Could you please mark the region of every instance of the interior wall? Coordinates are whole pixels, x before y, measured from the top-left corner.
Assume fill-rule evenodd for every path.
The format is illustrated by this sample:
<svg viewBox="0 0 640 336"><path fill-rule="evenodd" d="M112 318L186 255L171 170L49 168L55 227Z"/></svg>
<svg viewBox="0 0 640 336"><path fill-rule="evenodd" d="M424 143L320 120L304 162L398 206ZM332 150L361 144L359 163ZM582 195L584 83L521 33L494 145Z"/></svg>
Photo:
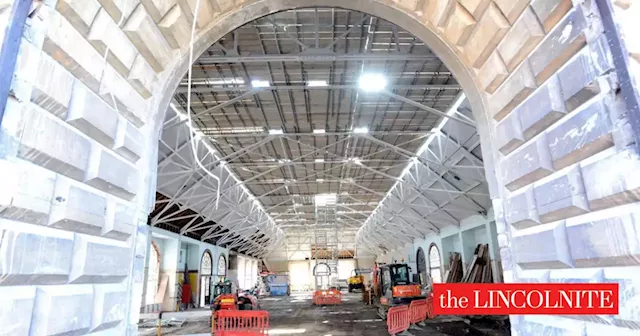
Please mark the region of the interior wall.
<svg viewBox="0 0 640 336"><path fill-rule="evenodd" d="M186 264L190 273L189 282L192 288L192 295L193 301L196 305L200 305L200 289L202 285L202 279L200 269L202 256L205 251L209 251L212 256L213 277L212 281L216 283L217 268L220 255L224 255L228 264L228 249L197 240L155 227L151 227L152 239L158 247L161 253L160 274L160 278L165 273L168 277L168 281L167 288L162 307L163 311L175 311L178 294L176 290L178 284L183 282L184 265ZM242 256L251 260L251 269L253 270L247 283L254 284L257 279L257 267L259 260ZM180 261L180 250L183 254L183 259ZM147 272L145 272L144 278L146 283L147 276Z"/></svg>
<svg viewBox="0 0 640 336"><path fill-rule="evenodd" d="M356 268L356 264L355 259L339 259L338 262L338 279L341 280L345 280L349 278L352 271Z"/></svg>
<svg viewBox="0 0 640 336"><path fill-rule="evenodd" d="M594 281L620 282L622 291L631 294L621 298L621 314L611 318L612 324L548 316L512 318L513 333L534 334L542 329L553 334L573 334L596 330L593 334L622 333L621 326L640 322L634 299L640 277L636 263L637 233L627 225L613 225L637 216L638 186L637 175L640 159L631 144L636 140L621 101L628 98L608 89L619 84L614 73L605 74L612 66L600 14L591 1L496 1L472 13L459 6L450 11L426 10L448 5L451 1L247 1L205 9L210 29L201 31L195 54L200 54L210 43L251 18L297 5L340 5L377 15L391 22L400 22L432 47L435 53L446 59L459 81L486 110L478 111L476 121L493 119L478 126L483 135L482 150L500 165L486 163L487 175L493 180L492 195L499 195L494 204L499 207L498 230L509 281ZM66 10L58 11L47 1L25 32L14 82L12 101L7 105L3 127L3 170L10 186L3 189L2 204L11 208L2 224L6 239L14 239L17 248L29 248L30 239L15 239L27 235L56 242L55 261L42 257L37 266L59 263L60 277L39 276L24 289L34 293L26 299L18 296L25 292L8 285L0 289L7 303L28 302L2 318L23 330L32 327L47 333L71 334L113 325L136 331L137 313L125 313L140 304L142 280L132 276L142 269L145 256L136 248L140 241L144 247L147 214L153 200L159 126L164 111L188 64L184 53L172 50L145 8L137 5L136 15L122 15L133 11L132 0L88 11L84 1L57 1ZM74 259L68 244L87 244L86 234L43 227L39 221L53 213L54 199L80 193L109 202L108 209L127 208L117 223L113 217L103 227L116 236L131 236L125 250L121 241L107 237L95 237L97 254ZM623 51L629 44L631 55L614 55L637 68L638 50L631 38L637 30L637 1L609 1L615 8L614 20L623 35ZM69 269L90 272L96 260L105 260L99 275L82 274L99 281L64 286L64 290L54 292L34 290L65 278ZM84 93L93 103L70 120L59 117L67 108L71 94ZM105 294L83 292L86 286L116 286L126 284L114 294L114 303L93 307L90 302L102 302ZM126 140L117 140L113 146L100 145L105 139L90 130L110 128L114 123ZM118 57L101 58L103 46L125 51L135 65L123 70ZM519 134L511 125L524 116L541 121ZM68 204L63 212L68 223L77 220L83 205ZM48 322L74 313L81 317L70 324L63 321L52 331ZM110 38L88 41L87 29L104 31ZM536 254L541 243L572 248ZM184 36L179 23L162 30L163 34ZM581 99L592 94L603 93L586 109ZM54 303L64 299L72 310L61 312ZM446 31L433 28L438 22L452 24ZM106 319L101 313L106 307L115 314ZM506 45L516 48L506 56L501 50ZM461 34L474 33L465 45ZM30 310L34 303L43 306L34 314ZM517 227L532 223L537 226L528 230ZM457 22L469 23L465 29L457 29ZM598 117L597 127L586 127ZM522 164L524 158L531 158L529 166ZM604 239L607 234L624 239ZM16 278L34 275L15 273ZM545 190L561 190L573 193L549 192ZM117 98L117 106L106 105ZM34 71L42 66L51 71ZM466 1L467 5L487 2ZM510 153L501 156L498 148ZM587 265L598 266L585 272ZM9 261L19 265L20 258ZM14 217L15 213L31 215Z"/></svg>
<svg viewBox="0 0 640 336"><path fill-rule="evenodd" d="M493 209L489 209L487 216L476 215L466 218L460 222L460 226L451 226L443 228L438 235L434 234L428 236L423 239L416 239L412 245L412 252L414 260L417 253L418 248L422 248L426 255L428 269L429 267L429 248L432 244L436 245L440 253L441 259L441 272L443 279L446 271L449 269L449 257L452 253L457 252L461 254L464 270L473 257L473 252L478 244L488 244L492 265L494 277L494 281L499 282L502 280L499 276L501 272L500 265L500 256L495 223Z"/></svg>
<svg viewBox="0 0 640 336"><path fill-rule="evenodd" d="M302 261L288 261L288 268L291 291L299 291L310 290L313 286L313 278L312 271L311 262L307 260Z"/></svg>

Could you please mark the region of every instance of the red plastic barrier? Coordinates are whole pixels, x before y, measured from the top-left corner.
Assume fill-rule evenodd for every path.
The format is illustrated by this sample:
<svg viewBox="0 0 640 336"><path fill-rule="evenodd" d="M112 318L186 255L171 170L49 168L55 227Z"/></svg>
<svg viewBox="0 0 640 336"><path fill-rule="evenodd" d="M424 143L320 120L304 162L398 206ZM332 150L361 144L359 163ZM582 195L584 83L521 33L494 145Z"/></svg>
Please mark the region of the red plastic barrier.
<svg viewBox="0 0 640 336"><path fill-rule="evenodd" d="M426 299L427 309L426 307L427 318L432 319L434 318L434 314L433 295L431 295Z"/></svg>
<svg viewBox="0 0 640 336"><path fill-rule="evenodd" d="M404 331L408 329L410 325L410 316L409 307L405 305L390 308L387 315L387 321L388 331L390 335L395 335Z"/></svg>
<svg viewBox="0 0 640 336"><path fill-rule="evenodd" d="M341 304L342 296L341 292L334 290L319 290L314 292L313 299L313 305L337 305Z"/></svg>
<svg viewBox="0 0 640 336"><path fill-rule="evenodd" d="M418 300L413 300L410 304L409 308L410 314L410 323L415 324L424 321L427 317L427 310L428 308L427 299L422 299Z"/></svg>
<svg viewBox="0 0 640 336"><path fill-rule="evenodd" d="M247 310L219 310L214 313L215 321L212 332L214 336L257 336L268 335L269 327L269 314L267 311Z"/></svg>

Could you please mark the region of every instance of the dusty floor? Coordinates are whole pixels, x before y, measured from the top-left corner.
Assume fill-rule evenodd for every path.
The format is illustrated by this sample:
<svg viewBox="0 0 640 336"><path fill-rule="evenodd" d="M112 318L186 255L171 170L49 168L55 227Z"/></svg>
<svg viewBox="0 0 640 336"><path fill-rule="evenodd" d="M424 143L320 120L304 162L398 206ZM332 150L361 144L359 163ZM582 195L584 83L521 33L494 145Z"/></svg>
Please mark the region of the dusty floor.
<svg viewBox="0 0 640 336"><path fill-rule="evenodd" d="M340 336L344 335L365 336L377 336L388 335L386 323L378 317L374 309L364 306L360 301L361 294L343 294L343 303L339 306L329 306L319 307L311 305L311 293L306 294L294 294L290 297L272 297L260 299L261 308L270 312L270 335L281 335ZM419 336L423 335L436 336L503 336L510 335L508 330L493 322L473 322L474 328L460 319L441 319L431 320L420 330L413 329L409 331L412 335ZM189 335L210 333L207 319L199 318L187 319L181 328L164 328L162 335ZM140 328L140 336L156 335L156 329Z"/></svg>

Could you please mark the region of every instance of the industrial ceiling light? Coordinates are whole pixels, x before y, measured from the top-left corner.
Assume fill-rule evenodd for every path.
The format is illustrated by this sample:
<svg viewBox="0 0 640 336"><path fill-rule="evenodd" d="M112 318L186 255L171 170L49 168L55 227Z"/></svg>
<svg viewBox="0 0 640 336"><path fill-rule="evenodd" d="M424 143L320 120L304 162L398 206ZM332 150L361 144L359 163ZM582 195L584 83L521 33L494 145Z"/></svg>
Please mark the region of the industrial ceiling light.
<svg viewBox="0 0 640 336"><path fill-rule="evenodd" d="M279 135L284 134L284 131L281 129L271 129L268 131L270 135Z"/></svg>
<svg viewBox="0 0 640 336"><path fill-rule="evenodd" d="M314 129L313 132L315 134L322 134L326 133L326 130L324 129Z"/></svg>
<svg viewBox="0 0 640 336"><path fill-rule="evenodd" d="M368 132L368 128L366 127L357 127L353 129L353 132L359 134L366 134Z"/></svg>
<svg viewBox="0 0 640 336"><path fill-rule="evenodd" d="M335 194L316 194L314 197L315 202L317 206L325 206L328 204L335 204L337 201L337 195Z"/></svg>
<svg viewBox="0 0 640 336"><path fill-rule="evenodd" d="M328 86L328 85L327 81L323 80L311 80L307 82L307 86L312 87L324 87Z"/></svg>
<svg viewBox="0 0 640 336"><path fill-rule="evenodd" d="M316 182L323 183L324 181L324 179L320 178L322 179L316 179Z"/></svg>
<svg viewBox="0 0 640 336"><path fill-rule="evenodd" d="M358 85L360 89L366 92L377 92L381 91L385 88L387 84L387 80L382 74L374 73L368 73L362 75L359 80L359 85Z"/></svg>
<svg viewBox="0 0 640 336"><path fill-rule="evenodd" d="M315 159L316 164L317 163L321 163L324 162L324 159L320 158L321 159Z"/></svg>
<svg viewBox="0 0 640 336"><path fill-rule="evenodd" d="M269 81L263 80L252 80L251 83L252 87L255 88L260 88L269 87L270 85Z"/></svg>

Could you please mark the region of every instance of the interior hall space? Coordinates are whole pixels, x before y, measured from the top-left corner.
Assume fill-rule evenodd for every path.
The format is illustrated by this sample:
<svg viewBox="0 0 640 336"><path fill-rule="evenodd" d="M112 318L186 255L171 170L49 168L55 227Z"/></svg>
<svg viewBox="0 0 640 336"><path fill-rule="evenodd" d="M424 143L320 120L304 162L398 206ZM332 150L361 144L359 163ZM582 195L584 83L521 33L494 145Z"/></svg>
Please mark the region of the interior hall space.
<svg viewBox="0 0 640 336"><path fill-rule="evenodd" d="M640 93L639 1L623 0L0 0L0 336L159 335L284 335L591 336L640 334ZM618 315L435 314L436 292L443 285L574 284L618 284Z"/></svg>

